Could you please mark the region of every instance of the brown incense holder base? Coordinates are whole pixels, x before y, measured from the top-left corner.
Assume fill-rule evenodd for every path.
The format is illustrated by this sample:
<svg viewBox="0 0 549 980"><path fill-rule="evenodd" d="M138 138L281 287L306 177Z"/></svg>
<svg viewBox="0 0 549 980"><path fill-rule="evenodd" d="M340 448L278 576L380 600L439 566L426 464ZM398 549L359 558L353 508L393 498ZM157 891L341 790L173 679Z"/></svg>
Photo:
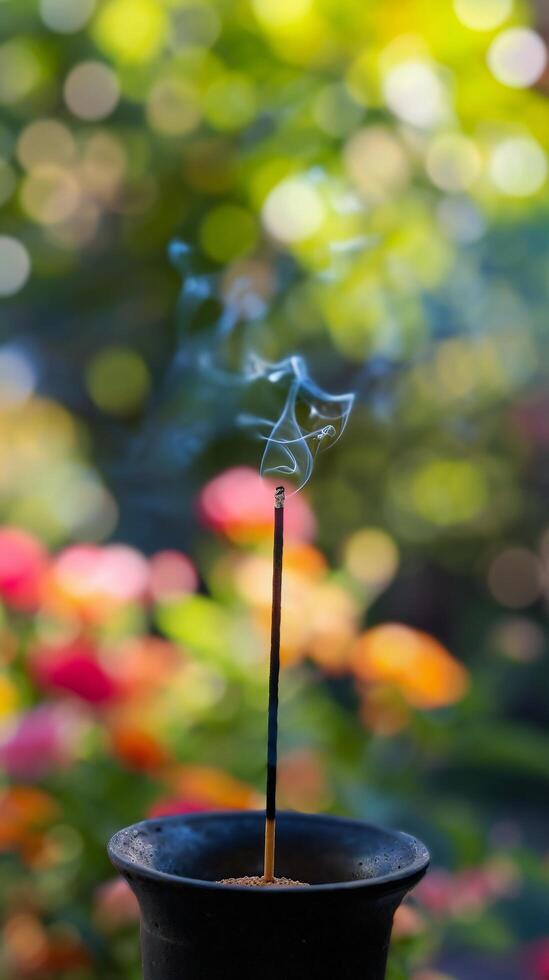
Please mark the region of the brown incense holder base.
<svg viewBox="0 0 549 980"><path fill-rule="evenodd" d="M227 885L238 885L250 887L308 887L308 883L301 882L291 879L283 877L275 877L272 881L267 881L263 876L245 876L241 877L237 877L222 879L217 883Z"/></svg>
<svg viewBox="0 0 549 980"><path fill-rule="evenodd" d="M118 832L109 843L110 858L137 895L141 912L141 942L144 980L282 980L359 980L384 980L393 914L407 892L419 881L428 867L429 855L423 844L407 835L336 817L281 813L277 815L277 867L281 876L311 884L307 887L280 885L266 888L224 883L219 880L240 876L243 868L259 878L263 869L264 818L263 812L231 812L194 814L150 820Z"/></svg>

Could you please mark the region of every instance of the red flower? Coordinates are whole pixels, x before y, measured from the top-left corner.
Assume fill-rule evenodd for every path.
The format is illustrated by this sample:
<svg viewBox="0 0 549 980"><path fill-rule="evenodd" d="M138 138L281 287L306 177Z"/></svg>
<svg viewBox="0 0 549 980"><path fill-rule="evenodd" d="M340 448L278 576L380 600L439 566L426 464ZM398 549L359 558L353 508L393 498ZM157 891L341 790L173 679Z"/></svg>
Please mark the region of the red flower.
<svg viewBox="0 0 549 980"><path fill-rule="evenodd" d="M6 527L0 529L0 595L10 606L23 611L32 611L39 605L44 577L47 566L47 554L37 539L27 532L16 528Z"/></svg>
<svg viewBox="0 0 549 980"><path fill-rule="evenodd" d="M526 958L529 980L549 980L549 936L539 940L530 947Z"/></svg>
<svg viewBox="0 0 549 980"><path fill-rule="evenodd" d="M42 647L35 654L33 660L33 670L36 680L44 689L70 692L91 704L100 705L110 701L117 696L118 689L113 679L101 665L94 650L89 642L80 638L67 644L56 647Z"/></svg>

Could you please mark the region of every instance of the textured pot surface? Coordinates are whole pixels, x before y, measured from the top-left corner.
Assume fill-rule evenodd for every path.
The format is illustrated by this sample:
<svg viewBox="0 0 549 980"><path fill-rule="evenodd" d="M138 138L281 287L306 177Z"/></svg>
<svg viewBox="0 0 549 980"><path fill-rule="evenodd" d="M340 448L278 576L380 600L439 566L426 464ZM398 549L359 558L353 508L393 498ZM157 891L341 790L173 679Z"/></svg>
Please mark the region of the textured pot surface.
<svg viewBox="0 0 549 980"><path fill-rule="evenodd" d="M259 812L233 811L185 815L145 821L115 833L108 848L111 860L136 893L141 909L141 931L144 980L245 980L259 977L265 980L312 980L318 978L384 980L393 914L405 895L425 873L430 858L424 845L408 835L341 818L280 812L277 819L277 875L310 883L310 887L266 889L217 884L220 878L262 874L264 814Z"/></svg>

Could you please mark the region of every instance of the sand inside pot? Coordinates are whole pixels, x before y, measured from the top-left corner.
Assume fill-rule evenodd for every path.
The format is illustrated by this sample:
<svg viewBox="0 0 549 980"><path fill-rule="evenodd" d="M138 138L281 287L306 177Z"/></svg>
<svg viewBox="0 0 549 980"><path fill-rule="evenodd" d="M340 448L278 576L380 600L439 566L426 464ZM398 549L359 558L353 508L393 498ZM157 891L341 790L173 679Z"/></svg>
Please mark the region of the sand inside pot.
<svg viewBox="0 0 549 980"><path fill-rule="evenodd" d="M240 877L233 877L220 880L218 883L230 885L241 885L251 887L286 887L290 886L305 887L309 887L308 883L297 881L284 877L276 877L271 881L267 881L261 876L244 876Z"/></svg>

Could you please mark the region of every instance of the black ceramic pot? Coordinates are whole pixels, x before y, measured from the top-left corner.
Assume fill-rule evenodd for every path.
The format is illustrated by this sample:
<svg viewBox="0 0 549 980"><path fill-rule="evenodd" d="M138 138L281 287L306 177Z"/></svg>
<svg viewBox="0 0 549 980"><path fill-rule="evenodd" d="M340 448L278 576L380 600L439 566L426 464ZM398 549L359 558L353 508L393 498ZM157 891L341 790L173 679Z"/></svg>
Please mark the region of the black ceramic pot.
<svg viewBox="0 0 549 980"><path fill-rule="evenodd" d="M177 816L145 821L115 834L108 847L111 860L137 896L141 911L141 938L144 980L309 980L359 980L383 980L394 912L407 892L421 879L430 858L424 844L405 834L331 816L278 813L277 822L276 874L309 883L310 887L253 888L216 883L222 878L262 874L264 815L258 812L231 811Z"/></svg>

